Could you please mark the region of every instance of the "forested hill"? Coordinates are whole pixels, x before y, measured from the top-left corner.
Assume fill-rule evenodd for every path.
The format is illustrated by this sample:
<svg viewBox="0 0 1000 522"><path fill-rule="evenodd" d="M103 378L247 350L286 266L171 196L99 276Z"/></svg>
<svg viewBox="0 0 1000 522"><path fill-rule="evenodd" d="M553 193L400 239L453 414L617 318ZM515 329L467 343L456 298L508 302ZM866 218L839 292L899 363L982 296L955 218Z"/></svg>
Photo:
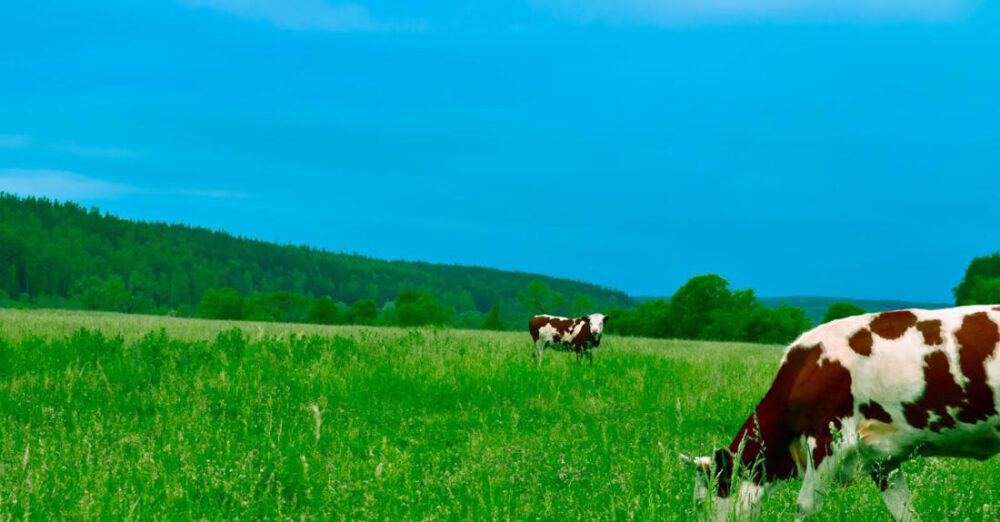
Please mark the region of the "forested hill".
<svg viewBox="0 0 1000 522"><path fill-rule="evenodd" d="M129 221L75 204L0 194L0 301L45 306L117 309L130 312L194 314L207 291L230 287L246 298L255 294L285 292L310 299L328 297L343 306L372 299L379 308L397 301L402 291L435 298L454 317L464 317L471 326L497 304L503 320L518 320L535 311L530 308L546 305L564 313L631 305L633 301L624 293L584 283L531 274L476 267L441 265L419 262L386 261L298 246L286 246L238 237L223 232L181 225Z"/></svg>
<svg viewBox="0 0 1000 522"><path fill-rule="evenodd" d="M916 308L921 309L938 309L948 307L952 304L939 302L922 302L898 300L884 300L803 296L789 296L785 297L758 297L757 301L771 308L776 308L780 306L790 306L802 309L812 321L819 323L832 304L839 303L847 303L853 305L866 312L878 312Z"/></svg>

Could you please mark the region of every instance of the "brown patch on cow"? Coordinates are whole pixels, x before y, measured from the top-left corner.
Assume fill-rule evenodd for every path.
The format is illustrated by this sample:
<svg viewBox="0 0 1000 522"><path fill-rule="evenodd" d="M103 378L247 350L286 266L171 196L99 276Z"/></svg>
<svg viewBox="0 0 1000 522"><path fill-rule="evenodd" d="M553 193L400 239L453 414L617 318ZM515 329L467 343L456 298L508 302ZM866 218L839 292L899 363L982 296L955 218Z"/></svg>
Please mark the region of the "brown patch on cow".
<svg viewBox="0 0 1000 522"><path fill-rule="evenodd" d="M965 317L961 328L954 335L960 347L959 360L961 371L968 380L965 388L966 402L958 416L959 421L966 423L974 423L984 420L997 413L992 390L987 382L985 361L993 355L1000 340L1000 327L990 319L987 313L979 312Z"/></svg>
<svg viewBox="0 0 1000 522"><path fill-rule="evenodd" d="M787 353L785 360L768 392L745 422L729 449L734 455L742 448L741 463L756 481L785 479L795 475L796 463L790 448L801 435L813 436L818 443L813 453L814 464L818 466L829 452L832 441L831 424L839 429L841 419L853 415L854 401L851 392L851 375L838 361L820 360L823 353L821 344L810 347L793 346Z"/></svg>
<svg viewBox="0 0 1000 522"><path fill-rule="evenodd" d="M937 432L944 428L954 428L955 420L948 411L948 407L956 407L961 405L965 399L965 395L962 389L955 381L951 372L947 355L942 351L935 351L926 355L924 361L924 378L926 386L922 397L915 402L903 405L903 412L907 422L912 426L919 429L930 429ZM934 422L930 422L930 415L931 411L938 417Z"/></svg>
<svg viewBox="0 0 1000 522"><path fill-rule="evenodd" d="M574 325L574 321L570 319L560 318L550 318L549 323L555 327L558 331L560 335L565 333L569 333L572 329Z"/></svg>
<svg viewBox="0 0 1000 522"><path fill-rule="evenodd" d="M879 403L872 401L862 405L859 409L860 413L867 419L875 420L887 423L893 422L891 416Z"/></svg>
<svg viewBox="0 0 1000 522"><path fill-rule="evenodd" d="M595 341L591 334L590 325L589 321L584 321L580 331L573 340L573 348L575 352L580 353L587 347L587 344Z"/></svg>
<svg viewBox="0 0 1000 522"><path fill-rule="evenodd" d="M850 337L849 342L851 349L860 355L865 356L870 356L873 343L873 338L871 332L867 329L860 330Z"/></svg>
<svg viewBox="0 0 1000 522"><path fill-rule="evenodd" d="M542 327L548 322L546 317L539 316L533 316L529 321L529 332L534 342L537 342L539 338L539 332Z"/></svg>
<svg viewBox="0 0 1000 522"><path fill-rule="evenodd" d="M883 338L890 340L898 339L910 328L914 326L917 322L917 317L910 311L883 312L877 316L871 321L870 326L871 331Z"/></svg>
<svg viewBox="0 0 1000 522"><path fill-rule="evenodd" d="M926 345L936 346L943 343L943 339L941 333L941 328L942 324L940 320L925 320L917 323L916 327L922 334Z"/></svg>
<svg viewBox="0 0 1000 522"><path fill-rule="evenodd" d="M1000 340L1000 327L989 318L987 313L981 312L964 317L962 327L954 334L959 347L959 368L968 381L964 389L955 382L947 355L941 351L936 351L925 356L924 372L926 387L922 396L918 401L903 406L904 416L909 424L920 429L929 429L936 432L955 427L956 421L947 408L960 408L957 417L958 422L973 424L986 419L997 413L992 390L987 382L985 361L993 355ZM931 420L931 412L938 418Z"/></svg>
<svg viewBox="0 0 1000 522"><path fill-rule="evenodd" d="M1000 312L1000 306L999 306L992 308L992 311L995 311Z"/></svg>

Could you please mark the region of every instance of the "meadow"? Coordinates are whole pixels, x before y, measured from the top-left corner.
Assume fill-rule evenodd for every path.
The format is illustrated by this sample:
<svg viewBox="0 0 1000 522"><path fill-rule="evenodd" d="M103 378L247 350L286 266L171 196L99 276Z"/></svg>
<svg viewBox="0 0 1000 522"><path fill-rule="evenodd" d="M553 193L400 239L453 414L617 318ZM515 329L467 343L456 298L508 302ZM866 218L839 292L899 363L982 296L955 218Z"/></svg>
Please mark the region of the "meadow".
<svg viewBox="0 0 1000 522"><path fill-rule="evenodd" d="M212 321L85 312L0 310L0 516L4 519L83 519L496 520L686 520L692 518L692 472L682 466L677 454L704 454L728 442L772 380L783 348L772 346L607 337L592 367L563 354L547 352L542 367L533 366L528 334L450 330L346 327ZM923 520L994 520L1000 517L1000 458L987 462L921 459L904 466ZM818 520L890 520L875 486L867 479L831 493ZM791 520L798 483L791 481L764 505L764 519Z"/></svg>

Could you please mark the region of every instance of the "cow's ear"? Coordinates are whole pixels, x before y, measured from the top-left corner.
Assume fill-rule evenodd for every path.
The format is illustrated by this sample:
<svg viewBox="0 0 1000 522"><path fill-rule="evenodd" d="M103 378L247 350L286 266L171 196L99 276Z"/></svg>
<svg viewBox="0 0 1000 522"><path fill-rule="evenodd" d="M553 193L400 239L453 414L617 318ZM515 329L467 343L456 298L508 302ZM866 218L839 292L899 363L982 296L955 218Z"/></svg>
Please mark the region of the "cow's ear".
<svg viewBox="0 0 1000 522"><path fill-rule="evenodd" d="M583 315L581 319L585 322L590 322L590 317L589 315L585 315L584 317Z"/></svg>

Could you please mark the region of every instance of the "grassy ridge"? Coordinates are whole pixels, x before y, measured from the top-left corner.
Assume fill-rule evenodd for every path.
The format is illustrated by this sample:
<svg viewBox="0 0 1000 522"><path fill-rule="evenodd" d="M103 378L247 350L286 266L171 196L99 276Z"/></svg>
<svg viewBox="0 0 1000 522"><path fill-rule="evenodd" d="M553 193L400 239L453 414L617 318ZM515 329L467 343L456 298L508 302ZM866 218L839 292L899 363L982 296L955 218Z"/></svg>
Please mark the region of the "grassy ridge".
<svg viewBox="0 0 1000 522"><path fill-rule="evenodd" d="M607 338L594 366L579 365L563 354L548 353L542 369L530 364L530 343L523 334L233 323L87 313L0 311L0 477L0 514L41 519L63 517L128 519L251 518L422 520L685 520L690 517L692 476L677 460L678 452L703 453L728 441L773 377L782 349L771 346ZM974 520L995 518L1000 461L919 460L906 466L924 520L964 517ZM833 490L820 520L889 520L875 487L864 480L846 490ZM765 505L766 519L791 519L798 483L791 483Z"/></svg>

